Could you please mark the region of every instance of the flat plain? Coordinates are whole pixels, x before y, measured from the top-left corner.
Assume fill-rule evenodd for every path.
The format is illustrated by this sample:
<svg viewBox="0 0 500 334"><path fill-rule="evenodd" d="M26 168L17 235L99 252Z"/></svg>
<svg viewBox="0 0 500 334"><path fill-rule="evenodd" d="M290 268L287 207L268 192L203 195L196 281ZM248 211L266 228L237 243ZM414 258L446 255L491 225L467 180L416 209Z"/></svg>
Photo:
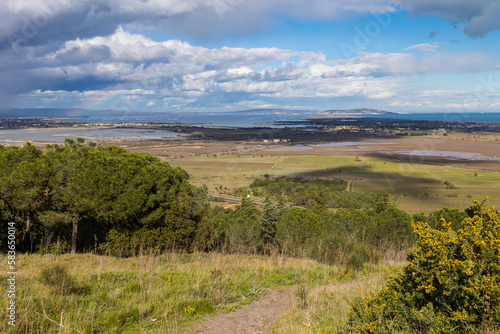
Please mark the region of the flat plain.
<svg viewBox="0 0 500 334"><path fill-rule="evenodd" d="M226 188L230 191L237 188L250 185L256 178L268 177L339 178L351 184L350 191L358 192L387 191L395 198L397 207L411 213L428 213L445 207L461 209L468 207L473 199L481 199L488 196L492 205L498 206L500 195L500 145L490 137L490 142L481 137L476 140L456 138L406 137L364 139L358 142L289 143L265 145L258 143L226 143L227 147L239 148L234 151L227 150L202 156L193 156L182 159L171 159L165 158L171 165L183 168L190 174L192 182L198 186L205 184L211 192Z"/></svg>

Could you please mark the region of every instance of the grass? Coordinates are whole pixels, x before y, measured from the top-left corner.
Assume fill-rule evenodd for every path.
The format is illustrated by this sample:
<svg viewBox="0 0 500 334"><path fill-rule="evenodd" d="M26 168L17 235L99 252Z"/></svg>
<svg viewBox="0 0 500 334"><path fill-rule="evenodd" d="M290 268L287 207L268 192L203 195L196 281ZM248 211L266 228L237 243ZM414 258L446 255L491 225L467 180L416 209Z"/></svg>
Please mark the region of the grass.
<svg viewBox="0 0 500 334"><path fill-rule="evenodd" d="M411 214L420 212L427 213L446 207L451 208L464 209L470 205L471 199L489 197L493 205L500 206L500 172L477 170L445 166L400 162L388 159L346 156L222 156L218 157L185 160L172 163L185 169L190 173L192 182L197 185L206 184L211 192L221 185L231 190L248 185L256 178L261 178L266 174L275 177L285 176L314 178L329 177L340 178L348 182L352 181L352 192L388 191L394 197L399 208ZM445 183L453 183L453 189Z"/></svg>
<svg viewBox="0 0 500 334"><path fill-rule="evenodd" d="M189 159L170 162L173 167L178 166L186 170L191 176L191 183L198 185L206 184L211 192L214 188L223 185L231 189L249 185L255 178L262 176L267 173L271 174L273 165L279 161L279 157L274 157L266 156L262 157L258 156L253 157L251 156L220 156L216 157Z"/></svg>
<svg viewBox="0 0 500 334"><path fill-rule="evenodd" d="M320 264L312 260L287 258L279 255L264 256L256 255L226 255L218 253L199 253L189 254L168 253L160 255L136 257L124 259L86 254L66 255L17 255L18 271L16 282L16 327L8 326L5 311L0 316L0 333L48 333L58 331L62 333L182 333L184 328L202 320L204 316L218 312L229 312L259 298L264 292L264 288L299 287L306 282L309 287L322 286L359 278L345 274L345 269ZM8 302L6 286L0 288L0 301L4 306ZM373 267L361 275L386 269ZM7 263L6 255L1 255L0 262ZM57 279L51 279L50 274L56 273Z"/></svg>
<svg viewBox="0 0 500 334"><path fill-rule="evenodd" d="M368 267L358 277L354 282L342 283L334 285L316 288L308 291L307 300L304 307L304 302L299 297L299 302L280 317L272 326L270 332L276 334L299 333L336 333L337 328L343 325L347 319L348 313L351 309L351 304L354 299L358 297L362 298L368 296L371 292L380 290L386 283L389 276L394 274L401 268L401 264L389 263L383 265L379 265L376 269ZM296 292L299 295L304 293L303 289L299 287Z"/></svg>

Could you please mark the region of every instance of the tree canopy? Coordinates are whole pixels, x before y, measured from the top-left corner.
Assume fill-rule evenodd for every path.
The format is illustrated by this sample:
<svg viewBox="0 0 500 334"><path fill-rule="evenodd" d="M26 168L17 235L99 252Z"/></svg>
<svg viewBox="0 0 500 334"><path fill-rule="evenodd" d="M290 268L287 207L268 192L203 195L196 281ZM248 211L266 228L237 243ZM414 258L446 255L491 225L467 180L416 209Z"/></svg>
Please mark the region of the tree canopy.
<svg viewBox="0 0 500 334"><path fill-rule="evenodd" d="M202 202L195 200L193 187L189 185L187 173L179 168L173 168L168 164L148 154L130 152L117 146L106 147L86 144L81 141L66 140L64 145L48 145L44 151L28 143L23 147L0 147L0 220L17 222L21 250L33 251L41 247L49 247L56 242L63 248L70 248L72 252L100 248L111 250L117 247L112 236L125 234L129 236L143 233L144 229L162 231L162 238L150 239L146 243L143 238L134 238L143 241L136 247L188 247L195 238L198 225L203 222L207 206ZM134 248L128 243L119 245L129 252ZM187 227L179 230L178 225Z"/></svg>

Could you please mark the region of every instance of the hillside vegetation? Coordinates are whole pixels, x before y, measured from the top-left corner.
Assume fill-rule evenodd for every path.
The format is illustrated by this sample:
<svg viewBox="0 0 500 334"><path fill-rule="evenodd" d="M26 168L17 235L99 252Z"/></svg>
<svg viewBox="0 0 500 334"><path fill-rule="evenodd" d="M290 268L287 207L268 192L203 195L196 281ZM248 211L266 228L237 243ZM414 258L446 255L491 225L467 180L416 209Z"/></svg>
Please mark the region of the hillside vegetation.
<svg viewBox="0 0 500 334"><path fill-rule="evenodd" d="M179 168L175 168L148 154L131 153L115 146L104 147L67 140L64 145L49 145L42 151L29 144L22 147L0 147L0 219L3 223L14 222L17 234L16 239L18 251L46 253L73 253L86 251L117 256L132 256L174 250L190 252L195 250L269 254L277 252L291 256L309 257L326 263L358 268L368 262L376 263L387 251L403 253L416 240L411 231L411 216L393 206L388 195L383 193L375 194L364 203L364 197L348 198L342 181L259 180L254 182L254 190L261 188L273 198L277 198L277 191L309 198L307 208L291 208L284 203L267 200L263 209L259 210L248 201L243 201L236 211L226 210L219 207L210 208L205 187L196 188L189 184L187 174ZM356 203L334 212L326 210L335 200L343 204ZM5 251L7 231L1 231L2 246Z"/></svg>
<svg viewBox="0 0 500 334"><path fill-rule="evenodd" d="M499 286L500 230L497 211L485 202L475 202L465 210L445 208L428 213L410 214L396 207L396 198L387 191L353 192L351 182L318 173L290 177L263 175L254 179L244 188L265 201L261 209L245 198L233 210L210 204L207 186L193 187L186 172L146 153L132 153L116 146L102 147L79 139L39 149L28 143L23 147L0 147L0 223L15 227L19 272L17 286L18 328L0 327L1 331L49 333L54 331L96 333L176 332L208 314L227 312L259 298L267 287L293 287L300 301L300 307L291 309L273 328L276 333L296 332L365 333L445 333L456 331L475 333L496 328L500 322ZM346 289L356 293L339 298L325 293L309 297L308 292L315 286L355 280L381 290L371 295L365 290L348 285ZM7 251L7 228L0 232L1 252ZM343 167L334 173L369 173L358 168ZM384 288L388 270L397 275ZM365 282L372 273L378 275L375 284ZM400 274L395 273L406 259L407 263ZM8 302L2 289L0 303ZM355 301L349 314L353 297L365 297ZM3 314L1 326L8 326Z"/></svg>

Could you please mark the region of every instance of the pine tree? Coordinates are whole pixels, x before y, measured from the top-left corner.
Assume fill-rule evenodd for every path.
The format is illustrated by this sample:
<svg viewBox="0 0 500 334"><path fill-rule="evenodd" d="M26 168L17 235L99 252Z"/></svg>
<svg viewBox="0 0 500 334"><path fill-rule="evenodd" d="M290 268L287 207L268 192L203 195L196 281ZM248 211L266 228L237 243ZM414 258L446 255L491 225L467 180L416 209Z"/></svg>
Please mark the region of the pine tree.
<svg viewBox="0 0 500 334"><path fill-rule="evenodd" d="M274 243L276 234L276 223L279 219L281 211L276 205L272 204L268 197L265 198L263 212L261 219L261 237L264 245L269 245Z"/></svg>

